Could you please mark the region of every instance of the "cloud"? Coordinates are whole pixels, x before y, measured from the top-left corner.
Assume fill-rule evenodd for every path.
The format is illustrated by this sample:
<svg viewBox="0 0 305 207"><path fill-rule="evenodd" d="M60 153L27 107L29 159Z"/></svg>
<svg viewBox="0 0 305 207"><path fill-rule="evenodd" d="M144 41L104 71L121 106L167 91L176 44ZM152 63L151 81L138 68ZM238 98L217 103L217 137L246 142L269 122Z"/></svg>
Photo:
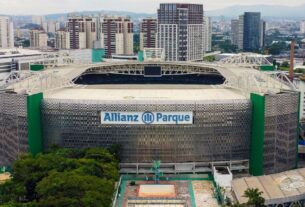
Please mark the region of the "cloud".
<svg viewBox="0 0 305 207"><path fill-rule="evenodd" d="M267 0L231 0L229 1L219 0L153 0L0 0L0 14L40 14L38 15L53 13L70 12L90 10L104 10L127 11L140 12L151 13L155 13L160 3L169 2L200 3L204 5L205 10L211 10L218 9L238 4L244 5L257 4L278 4L294 6L304 3L304 0Z"/></svg>

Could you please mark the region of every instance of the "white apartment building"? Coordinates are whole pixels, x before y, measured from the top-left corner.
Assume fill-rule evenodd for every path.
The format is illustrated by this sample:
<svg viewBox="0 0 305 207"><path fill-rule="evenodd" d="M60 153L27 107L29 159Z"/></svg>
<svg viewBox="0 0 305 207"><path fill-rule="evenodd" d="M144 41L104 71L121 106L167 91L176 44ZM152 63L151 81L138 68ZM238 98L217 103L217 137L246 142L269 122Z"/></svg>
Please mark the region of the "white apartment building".
<svg viewBox="0 0 305 207"><path fill-rule="evenodd" d="M203 25L203 5L199 4L188 4L167 3L163 4L160 4L160 8L158 10L158 40L157 42L158 48L163 48L165 52L165 59L168 61L189 61L202 60L203 56Z"/></svg>
<svg viewBox="0 0 305 207"><path fill-rule="evenodd" d="M47 48L48 35L47 35L45 31L41 30L31 30L30 33L30 47L33 48Z"/></svg>
<svg viewBox="0 0 305 207"><path fill-rule="evenodd" d="M132 55L134 54L133 47L133 22L131 22L129 18L119 17L106 17L102 19L101 24L101 44L102 48L105 48L105 51L106 57L111 58L113 54L114 55Z"/></svg>
<svg viewBox="0 0 305 207"><path fill-rule="evenodd" d="M70 38L70 48L73 49L78 49L93 48L94 44L94 43L97 39L96 19L91 17L70 17L67 23L67 31L69 32Z"/></svg>
<svg viewBox="0 0 305 207"><path fill-rule="evenodd" d="M2 16L0 16L0 48L13 48L14 46L14 35L13 24L8 17Z"/></svg>
<svg viewBox="0 0 305 207"><path fill-rule="evenodd" d="M204 18L203 25L204 23L203 30L203 53L208 52L212 50L212 22L210 17L208 17L204 16Z"/></svg>
<svg viewBox="0 0 305 207"><path fill-rule="evenodd" d="M70 49L70 36L69 32L67 32L64 30L58 30L55 34L55 48L58 49Z"/></svg>

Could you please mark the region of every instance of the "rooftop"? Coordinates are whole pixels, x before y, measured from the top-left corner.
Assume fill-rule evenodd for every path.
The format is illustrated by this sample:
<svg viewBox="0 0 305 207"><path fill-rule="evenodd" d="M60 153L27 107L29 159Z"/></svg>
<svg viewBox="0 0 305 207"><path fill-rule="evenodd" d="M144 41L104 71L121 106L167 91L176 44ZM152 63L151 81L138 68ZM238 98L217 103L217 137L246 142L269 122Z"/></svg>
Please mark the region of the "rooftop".
<svg viewBox="0 0 305 207"><path fill-rule="evenodd" d="M305 195L305 168L299 169L271 175L255 177L247 177L233 180L232 185L233 190L236 197L239 203L247 203L247 198L243 197L245 191L249 188L257 188L264 193L262 195L265 199L267 204L279 204L291 202L304 199Z"/></svg>
<svg viewBox="0 0 305 207"><path fill-rule="evenodd" d="M235 100L246 99L246 97L241 94L236 90L232 89L218 88L214 88L206 86L201 87L199 86L192 86L158 85L112 85L100 85L98 86L91 86L87 88L82 88L76 87L66 88L55 91L45 94L45 98L50 99L89 100L117 101L139 101L143 100L156 101L200 101L223 100Z"/></svg>

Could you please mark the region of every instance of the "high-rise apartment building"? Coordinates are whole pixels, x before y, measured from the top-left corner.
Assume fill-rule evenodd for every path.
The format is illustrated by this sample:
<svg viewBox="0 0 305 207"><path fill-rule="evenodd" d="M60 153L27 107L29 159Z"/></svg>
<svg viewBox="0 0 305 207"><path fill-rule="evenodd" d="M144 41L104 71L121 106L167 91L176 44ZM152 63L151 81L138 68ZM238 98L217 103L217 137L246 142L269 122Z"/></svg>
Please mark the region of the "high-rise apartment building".
<svg viewBox="0 0 305 207"><path fill-rule="evenodd" d="M147 18L143 19L140 25L140 50L142 50L145 48L156 48L157 46L157 40L158 24L158 20L154 18Z"/></svg>
<svg viewBox="0 0 305 207"><path fill-rule="evenodd" d="M96 23L95 18L87 17L70 17L67 23L67 31L69 32L70 38L70 48L72 49L76 49L93 48L94 43L97 39L96 30Z"/></svg>
<svg viewBox="0 0 305 207"><path fill-rule="evenodd" d="M305 20L304 20L300 22L300 31L301 33L305 34Z"/></svg>
<svg viewBox="0 0 305 207"><path fill-rule="evenodd" d="M134 53L133 50L133 30L134 26L133 22L131 22L129 18L119 17L104 17L101 23L101 39L102 47L105 48L105 53L106 57L110 58L115 54L120 55L122 54L127 55L131 55Z"/></svg>
<svg viewBox="0 0 305 207"><path fill-rule="evenodd" d="M64 30L58 30L57 32L56 30L55 37L55 48L58 49L70 49L70 36L69 32L68 32Z"/></svg>
<svg viewBox="0 0 305 207"><path fill-rule="evenodd" d="M239 17L238 32L238 48L239 50L243 50L244 32L244 15L240 15Z"/></svg>
<svg viewBox="0 0 305 207"><path fill-rule="evenodd" d="M203 53L208 52L212 50L212 22L210 17L208 17L204 16L204 18L203 25L204 23L203 32Z"/></svg>
<svg viewBox="0 0 305 207"><path fill-rule="evenodd" d="M183 61L202 60L203 54L203 5L198 4L168 3L160 4L160 8L158 10L158 48L163 48L165 52L165 56L166 60L171 61Z"/></svg>
<svg viewBox="0 0 305 207"><path fill-rule="evenodd" d="M262 48L264 48L263 47L265 43L265 38L266 22L262 20L261 19L261 14L258 12L245 12L244 15L240 15L238 20L232 20L231 23L231 34L232 44L237 45L239 50L241 50L249 52L255 52Z"/></svg>
<svg viewBox="0 0 305 207"><path fill-rule="evenodd" d="M56 23L52 21L49 21L47 24L47 32L50 33L55 33L56 31Z"/></svg>
<svg viewBox="0 0 305 207"><path fill-rule="evenodd" d="M32 23L35 24L42 26L43 26L43 25L45 22L45 17L44 16L40 16L34 15L36 16L32 16Z"/></svg>
<svg viewBox="0 0 305 207"><path fill-rule="evenodd" d="M31 30L30 33L30 47L35 48L46 48L47 46L48 37L45 31L43 30Z"/></svg>
<svg viewBox="0 0 305 207"><path fill-rule="evenodd" d="M14 46L14 35L13 24L8 17L0 16L0 48L13 48Z"/></svg>
<svg viewBox="0 0 305 207"><path fill-rule="evenodd" d="M266 26L266 22L263 20L261 20L260 29L260 48L263 48L265 45L265 38Z"/></svg>
<svg viewBox="0 0 305 207"><path fill-rule="evenodd" d="M237 46L238 44L239 34L238 36L239 28L239 20L235 19L234 19L232 20L231 21L231 40L232 44Z"/></svg>

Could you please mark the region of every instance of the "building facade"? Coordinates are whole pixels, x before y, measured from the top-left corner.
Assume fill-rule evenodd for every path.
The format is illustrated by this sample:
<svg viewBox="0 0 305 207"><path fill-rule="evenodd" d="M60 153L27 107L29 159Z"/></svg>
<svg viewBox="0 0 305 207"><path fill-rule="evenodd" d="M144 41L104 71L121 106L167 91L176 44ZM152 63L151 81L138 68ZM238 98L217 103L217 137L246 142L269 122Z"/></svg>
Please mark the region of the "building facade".
<svg viewBox="0 0 305 207"><path fill-rule="evenodd" d="M242 15L240 15L238 20L232 20L231 23L231 37L232 43L233 45L237 45L239 50L245 51L248 52L256 52L263 48L265 44L265 40L266 22L262 20L261 19L261 14L258 12L246 12Z"/></svg>
<svg viewBox="0 0 305 207"><path fill-rule="evenodd" d="M243 45L243 49L244 51L255 52L259 50L261 41L261 14L258 12L245 12L244 15L244 30Z"/></svg>
<svg viewBox="0 0 305 207"><path fill-rule="evenodd" d="M238 39L239 35L238 36L239 28L239 20L235 19L234 19L232 20L231 21L231 40L232 44L238 46L238 41L239 37Z"/></svg>
<svg viewBox="0 0 305 207"><path fill-rule="evenodd" d="M204 19L204 23L203 36L203 52L208 52L212 50L212 22L210 17L206 17L205 15Z"/></svg>
<svg viewBox="0 0 305 207"><path fill-rule="evenodd" d="M42 30L31 30L30 33L30 47L33 48L46 48L47 46L48 36L46 32Z"/></svg>
<svg viewBox="0 0 305 207"><path fill-rule="evenodd" d="M14 46L14 35L13 24L8 17L1 17L0 15L0 48L13 48Z"/></svg>
<svg viewBox="0 0 305 207"><path fill-rule="evenodd" d="M80 49L93 48L94 43L97 39L96 21L94 18L88 17L70 17L67 23L67 29L70 35L70 48L73 49Z"/></svg>
<svg viewBox="0 0 305 207"><path fill-rule="evenodd" d="M146 18L144 19L143 19L140 25L140 50L144 51L142 50L145 48L156 48L157 46L157 40L158 24L158 20L154 18Z"/></svg>
<svg viewBox="0 0 305 207"><path fill-rule="evenodd" d="M113 54L114 55L133 55L133 26L134 28L133 22L131 22L129 18L119 17L106 17L102 20L101 25L101 38L102 48L105 48L105 53L106 57L111 58Z"/></svg>
<svg viewBox="0 0 305 207"><path fill-rule="evenodd" d="M165 50L165 54L166 60L173 61L184 61L201 60L203 56L203 5L195 4L160 4L160 8L158 10L158 48L162 48Z"/></svg>
<svg viewBox="0 0 305 207"><path fill-rule="evenodd" d="M58 49L70 49L70 36L69 32L67 32L64 30L60 30L56 32L55 37L55 48Z"/></svg>

